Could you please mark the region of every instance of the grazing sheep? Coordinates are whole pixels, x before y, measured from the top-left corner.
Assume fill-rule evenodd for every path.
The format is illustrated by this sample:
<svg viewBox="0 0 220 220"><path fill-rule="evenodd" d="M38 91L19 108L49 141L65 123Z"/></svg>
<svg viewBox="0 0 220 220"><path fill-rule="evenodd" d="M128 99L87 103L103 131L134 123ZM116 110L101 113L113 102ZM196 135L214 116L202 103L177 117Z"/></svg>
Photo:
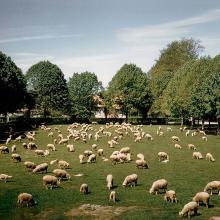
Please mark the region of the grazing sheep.
<svg viewBox="0 0 220 220"><path fill-rule="evenodd" d="M66 139L62 138L59 142L58 145L59 143L59 145L68 143L69 139L67 137Z"/></svg>
<svg viewBox="0 0 220 220"><path fill-rule="evenodd" d="M206 160L214 162L215 160L211 153L207 153L206 156Z"/></svg>
<svg viewBox="0 0 220 220"><path fill-rule="evenodd" d="M100 149L97 150L97 152L98 156L102 156L104 154L104 150L100 148Z"/></svg>
<svg viewBox="0 0 220 220"><path fill-rule="evenodd" d="M141 136L137 136L134 141L135 143L136 141L136 143L141 141L142 137Z"/></svg>
<svg viewBox="0 0 220 220"><path fill-rule="evenodd" d="M148 134L145 134L145 136L147 140L151 140L152 142L153 138L152 135Z"/></svg>
<svg viewBox="0 0 220 220"><path fill-rule="evenodd" d="M213 216L208 219L209 220L220 220L220 216Z"/></svg>
<svg viewBox="0 0 220 220"><path fill-rule="evenodd" d="M194 144L188 144L188 148L194 150L196 150L196 148Z"/></svg>
<svg viewBox="0 0 220 220"><path fill-rule="evenodd" d="M182 149L181 145L180 145L176 143L174 146L176 149Z"/></svg>
<svg viewBox="0 0 220 220"><path fill-rule="evenodd" d="M21 158L19 154L15 153L11 155L12 160L15 160L17 162L21 162Z"/></svg>
<svg viewBox="0 0 220 220"><path fill-rule="evenodd" d="M197 214L198 206L197 202L192 201L190 202L185 205L184 205L183 209L179 212L179 216L182 217L185 215L189 216L188 217L189 219L192 214L193 211L195 216Z"/></svg>
<svg viewBox="0 0 220 220"><path fill-rule="evenodd" d="M137 174L130 174L132 175L128 175L127 178L126 176L122 184L123 187L130 185L132 188L134 182L134 186L138 185L137 184L138 176Z"/></svg>
<svg viewBox="0 0 220 220"><path fill-rule="evenodd" d="M115 164L119 162L120 162L120 158L119 155L112 154L111 156L110 154L110 160Z"/></svg>
<svg viewBox="0 0 220 220"><path fill-rule="evenodd" d="M44 153L45 153L44 150L36 149L38 150L33 151L37 154L35 155L41 156L45 156Z"/></svg>
<svg viewBox="0 0 220 220"><path fill-rule="evenodd" d="M84 152L84 156L88 157L94 153L90 150L85 150Z"/></svg>
<svg viewBox="0 0 220 220"><path fill-rule="evenodd" d="M47 174L48 164L47 163L44 163L37 165L35 169L34 168L32 172L35 173L46 171Z"/></svg>
<svg viewBox="0 0 220 220"><path fill-rule="evenodd" d="M107 184L107 188L110 190L113 186L113 175L112 174L108 174L106 178Z"/></svg>
<svg viewBox="0 0 220 220"><path fill-rule="evenodd" d="M137 154L137 158L140 160L144 160L144 155L142 153L138 153L140 154Z"/></svg>
<svg viewBox="0 0 220 220"><path fill-rule="evenodd" d="M84 163L83 158L84 160L84 155L80 154L79 157L80 163L83 164Z"/></svg>
<svg viewBox="0 0 220 220"><path fill-rule="evenodd" d="M203 159L203 157L201 153L199 152L193 152L193 154L192 158L195 159Z"/></svg>
<svg viewBox="0 0 220 220"><path fill-rule="evenodd" d="M57 177L61 179L63 178L66 179L70 179L71 178L70 174L68 174L65 170L59 169L54 169L53 172L53 174Z"/></svg>
<svg viewBox="0 0 220 220"><path fill-rule="evenodd" d="M11 152L14 153L16 153L16 145L13 145L11 148Z"/></svg>
<svg viewBox="0 0 220 220"><path fill-rule="evenodd" d="M136 167L139 168L143 168L148 169L148 166L146 161L141 159L137 160L136 161Z"/></svg>
<svg viewBox="0 0 220 220"><path fill-rule="evenodd" d="M159 162L166 160L169 160L169 157L167 153L165 152L159 152L158 155Z"/></svg>
<svg viewBox="0 0 220 220"><path fill-rule="evenodd" d="M26 143L22 143L23 148L28 149L28 145Z"/></svg>
<svg viewBox="0 0 220 220"><path fill-rule="evenodd" d="M209 206L210 195L206 192L199 192L193 197L192 201L194 201L198 203L199 206L199 202L201 202L206 205L207 209Z"/></svg>
<svg viewBox="0 0 220 220"><path fill-rule="evenodd" d="M7 181L7 179L9 179L13 177L6 174L0 174L0 180L5 180L5 184Z"/></svg>
<svg viewBox="0 0 220 220"><path fill-rule="evenodd" d="M172 131L172 128L171 127L167 127L167 131Z"/></svg>
<svg viewBox="0 0 220 220"><path fill-rule="evenodd" d="M54 164L58 163L58 159L56 159L51 161L50 160L50 165L54 165Z"/></svg>
<svg viewBox="0 0 220 220"><path fill-rule="evenodd" d="M177 136L172 136L171 138L173 142L178 141L176 142L180 141L180 138Z"/></svg>
<svg viewBox="0 0 220 220"><path fill-rule="evenodd" d="M91 154L88 159L87 162L88 163L96 162L96 155L95 154Z"/></svg>
<svg viewBox="0 0 220 220"><path fill-rule="evenodd" d="M27 169L32 169L32 170L36 168L36 166L33 162L29 161L25 161L24 164Z"/></svg>
<svg viewBox="0 0 220 220"><path fill-rule="evenodd" d="M67 148L69 152L74 152L75 150L74 145L73 144L69 144L68 143Z"/></svg>
<svg viewBox="0 0 220 220"><path fill-rule="evenodd" d="M38 204L33 200L33 196L31 194L27 193L20 193L18 196L17 203L21 205L22 203L27 202L27 206L32 205Z"/></svg>
<svg viewBox="0 0 220 220"><path fill-rule="evenodd" d="M61 161L58 161L58 164L59 168L69 168L70 164L63 160L59 160Z"/></svg>
<svg viewBox="0 0 220 220"><path fill-rule="evenodd" d="M205 131L199 130L199 133L205 136L206 136L206 135Z"/></svg>
<svg viewBox="0 0 220 220"><path fill-rule="evenodd" d="M97 144L92 144L92 146L91 146L93 150L97 150Z"/></svg>
<svg viewBox="0 0 220 220"><path fill-rule="evenodd" d="M124 153L125 154L130 153L130 147L123 147L122 149L121 147L120 153Z"/></svg>
<svg viewBox="0 0 220 220"><path fill-rule="evenodd" d="M151 194L154 193L157 195L159 191L159 190L163 189L165 191L167 190L167 186L168 184L167 180L163 179L160 179L154 182L153 183L149 191Z"/></svg>
<svg viewBox="0 0 220 220"><path fill-rule="evenodd" d="M109 197L109 201L113 201L114 203L116 200L116 192L115 191L111 191Z"/></svg>
<svg viewBox="0 0 220 220"><path fill-rule="evenodd" d="M48 186L49 184L52 190L54 186L58 186L60 183L60 182L57 177L49 175L45 175L44 177L43 175L43 185L47 186L46 187L47 190L48 188Z"/></svg>
<svg viewBox="0 0 220 220"><path fill-rule="evenodd" d="M207 141L207 136L202 136L202 140Z"/></svg>
<svg viewBox="0 0 220 220"><path fill-rule="evenodd" d="M212 195L212 191L214 190L218 190L217 191L220 196L220 181L213 181L209 182L206 186L205 185L204 192L206 192L210 191L211 196Z"/></svg>
<svg viewBox="0 0 220 220"><path fill-rule="evenodd" d="M189 136L190 132L190 130L187 130L185 134L185 136Z"/></svg>
<svg viewBox="0 0 220 220"><path fill-rule="evenodd" d="M15 142L19 141L20 143L22 139L22 136L21 135L15 138Z"/></svg>
<svg viewBox="0 0 220 220"><path fill-rule="evenodd" d="M56 151L56 148L54 144L47 144L47 147L49 150Z"/></svg>
<svg viewBox="0 0 220 220"><path fill-rule="evenodd" d="M84 183L84 185L83 183L80 187L80 192L84 194L87 194L88 192L88 185Z"/></svg>
<svg viewBox="0 0 220 220"><path fill-rule="evenodd" d="M29 141L34 141L35 139L33 135L27 134L26 137Z"/></svg>
<svg viewBox="0 0 220 220"><path fill-rule="evenodd" d="M5 146L0 146L0 153L9 153L9 148Z"/></svg>
<svg viewBox="0 0 220 220"><path fill-rule="evenodd" d="M32 150L37 149L37 147L35 143L31 142L29 142L27 146L28 148L28 149Z"/></svg>
<svg viewBox="0 0 220 220"><path fill-rule="evenodd" d="M170 191L166 191L164 198L165 201L169 201L173 203L176 202L177 204L176 192L172 190L168 190Z"/></svg>
<svg viewBox="0 0 220 220"><path fill-rule="evenodd" d="M48 137L53 137L54 133L53 132L49 132L51 133L48 133Z"/></svg>

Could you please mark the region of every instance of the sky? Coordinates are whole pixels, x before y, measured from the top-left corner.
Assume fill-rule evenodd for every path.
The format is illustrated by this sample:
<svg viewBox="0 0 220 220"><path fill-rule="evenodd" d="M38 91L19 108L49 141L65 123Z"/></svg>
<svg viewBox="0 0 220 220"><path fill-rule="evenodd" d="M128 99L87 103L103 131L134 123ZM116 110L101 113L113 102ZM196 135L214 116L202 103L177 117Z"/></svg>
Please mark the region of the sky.
<svg viewBox="0 0 220 220"><path fill-rule="evenodd" d="M34 64L43 60L47 60L59 66L67 80L75 73L80 73L85 71L94 72L102 83L106 87L118 70L126 63L130 63L135 64L145 72L149 71L159 57L161 49L166 48L167 44L175 40L180 40L183 38L193 38L200 41L201 45L205 48L201 55L203 56L207 55L214 56L220 53L220 0L0 0L0 51L11 57L17 66L21 68L24 74Z"/></svg>

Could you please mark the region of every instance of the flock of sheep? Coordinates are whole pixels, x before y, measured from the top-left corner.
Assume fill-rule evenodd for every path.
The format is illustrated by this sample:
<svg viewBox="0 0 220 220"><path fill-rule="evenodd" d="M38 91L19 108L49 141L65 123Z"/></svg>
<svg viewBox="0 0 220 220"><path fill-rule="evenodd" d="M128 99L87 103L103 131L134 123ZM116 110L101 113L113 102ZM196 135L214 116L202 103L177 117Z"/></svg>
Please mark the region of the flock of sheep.
<svg viewBox="0 0 220 220"><path fill-rule="evenodd" d="M52 142L47 144L46 150L40 149L34 141L38 138L35 131L29 131L25 137L19 136L14 139L10 135L3 146L0 146L0 153L5 154L12 153L11 156L12 160L18 163L22 161L22 154L20 156L16 146L18 142L25 150L30 151L37 156L46 158L60 147L66 147L66 150L71 153L76 151L75 142L80 141L86 144L89 140L93 140L94 144L89 148L80 153L78 157L80 164L88 163L96 163L97 157L101 158L104 162L110 162L117 166L117 164L124 163L129 163L133 161L132 156L132 149L129 147L123 147L120 149L112 151L111 155L106 156L104 148L98 148L98 140L104 137L109 138L106 144L110 148L117 148L121 140L127 136L133 137L134 144L143 141L154 141L155 137L165 135L165 132L172 132L172 128L168 127L166 131L159 126L154 138L152 134L144 132L141 125L137 126L133 126L129 124L117 124L110 123L95 129L93 125L87 124L81 124L75 123L67 127L67 134L65 137L58 126L53 128L44 125L40 126L47 136L51 138ZM70 167L70 163L64 160L54 159L49 162L45 162L38 165L31 161L23 161L24 165L28 170L34 174L46 172L42 179L44 187L52 189L61 184L61 179L69 180L72 176L65 170ZM187 203L179 213L180 217L186 216L190 217L192 214L196 214L200 203L203 203L208 209L209 205L210 196L213 190L216 190L220 196L220 181L210 181L205 187L203 192L198 192L193 198L191 202ZM168 182L166 179L160 179L153 182L149 192L151 194L157 194L164 190L164 201L177 202L176 192L173 190L167 190ZM117 202L117 195L116 191L112 190L114 187L112 174L108 174L106 178L107 187L110 191L109 196L109 201ZM27 206L37 204L32 195L24 192L18 195L17 202L19 204L26 202ZM132 186L136 186L138 181L138 175L134 173L125 177L122 183L122 187ZM138 168L147 169L150 167L145 159L144 153L137 153L137 160L135 160L135 166ZM186 128L180 128L180 132L185 132L185 136L190 136L190 131L192 136L201 136L203 141L207 141L207 137L204 131L199 130L191 133L191 131ZM192 155L192 159L203 159L202 153L198 151L195 145L190 143L188 145L188 149L193 150ZM170 143L174 144L174 148L181 150L182 148L180 139L176 134L171 137ZM157 154L159 162L164 163L168 163L170 159L168 154L165 152L159 152ZM86 195L89 191L88 183L84 183L79 187L79 191ZM13 177L8 174L0 174L0 180L6 181ZM212 154L208 152L205 157L209 161L214 162L215 160ZM49 166L58 166L52 171L53 175L46 175ZM10 150L8 146L11 141L13 144ZM21 143L23 141L28 141L28 143L25 142Z"/></svg>

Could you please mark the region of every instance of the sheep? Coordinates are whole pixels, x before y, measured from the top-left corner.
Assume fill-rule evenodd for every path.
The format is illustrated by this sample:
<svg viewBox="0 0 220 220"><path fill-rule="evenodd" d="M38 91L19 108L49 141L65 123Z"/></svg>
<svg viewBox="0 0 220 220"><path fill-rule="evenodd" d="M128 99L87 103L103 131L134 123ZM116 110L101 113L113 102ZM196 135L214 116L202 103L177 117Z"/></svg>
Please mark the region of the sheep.
<svg viewBox="0 0 220 220"><path fill-rule="evenodd" d="M97 150L98 157L99 156L100 156L104 154L104 150L100 148L100 149Z"/></svg>
<svg viewBox="0 0 220 220"><path fill-rule="evenodd" d="M80 192L84 194L87 194L88 192L88 185L86 183L82 183L84 184L81 184L80 188Z"/></svg>
<svg viewBox="0 0 220 220"><path fill-rule="evenodd" d="M134 141L135 143L136 141L136 143L141 141L142 137L141 136L137 136Z"/></svg>
<svg viewBox="0 0 220 220"><path fill-rule="evenodd" d="M139 168L143 168L148 169L148 166L146 161L144 160L136 160L136 167Z"/></svg>
<svg viewBox="0 0 220 220"><path fill-rule="evenodd" d="M119 162L120 162L120 157L117 155L114 154L110 155L110 160L115 164Z"/></svg>
<svg viewBox="0 0 220 220"><path fill-rule="evenodd" d="M54 133L53 132L49 132L51 133L48 133L48 137L53 137Z"/></svg>
<svg viewBox="0 0 220 220"><path fill-rule="evenodd" d="M47 147L49 150L56 151L56 148L54 144L47 144Z"/></svg>
<svg viewBox="0 0 220 220"><path fill-rule="evenodd" d="M34 200L32 195L28 193L20 193L18 196L17 200L17 204L21 204L20 205L25 202L27 202L27 206L31 205L35 205L37 204Z"/></svg>
<svg viewBox="0 0 220 220"><path fill-rule="evenodd" d="M190 130L187 130L185 134L185 136L189 136L190 132Z"/></svg>
<svg viewBox="0 0 220 220"><path fill-rule="evenodd" d="M188 148L193 150L197 150L196 149L195 145L191 144L188 144Z"/></svg>
<svg viewBox="0 0 220 220"><path fill-rule="evenodd" d="M58 186L60 183L60 182L57 177L49 175L45 175L44 177L43 175L43 185L47 186L46 187L46 189L48 189L48 185L50 185L52 190L54 186Z"/></svg>
<svg viewBox="0 0 220 220"><path fill-rule="evenodd" d="M142 153L138 153L140 154L137 154L137 158L141 160L144 160L144 155Z"/></svg>
<svg viewBox="0 0 220 220"><path fill-rule="evenodd" d="M36 155L41 156L45 156L44 153L45 153L44 150L42 150L38 149L34 151Z"/></svg>
<svg viewBox="0 0 220 220"><path fill-rule="evenodd" d="M94 153L90 150L85 150L84 152L84 156L88 157Z"/></svg>
<svg viewBox="0 0 220 220"><path fill-rule="evenodd" d="M138 185L137 184L138 176L137 174L130 174L132 175L128 175L127 178L126 176L122 184L123 187L130 185L132 188L134 182L134 186Z"/></svg>
<svg viewBox="0 0 220 220"><path fill-rule="evenodd" d="M167 131L172 131L172 128L171 127L167 127Z"/></svg>
<svg viewBox="0 0 220 220"><path fill-rule="evenodd" d="M68 143L69 139L67 137L66 139L62 138L58 143L60 145L66 143Z"/></svg>
<svg viewBox="0 0 220 220"><path fill-rule="evenodd" d="M33 135L27 134L26 137L29 141L34 141L35 139Z"/></svg>
<svg viewBox="0 0 220 220"><path fill-rule="evenodd" d="M205 131L199 130L199 133L205 136L206 136L206 135Z"/></svg>
<svg viewBox="0 0 220 220"><path fill-rule="evenodd" d="M91 146L93 150L97 150L97 144L92 144L92 146Z"/></svg>
<svg viewBox="0 0 220 220"><path fill-rule="evenodd" d="M193 154L192 158L195 159L203 159L203 157L201 153L199 152L193 152Z"/></svg>
<svg viewBox="0 0 220 220"><path fill-rule="evenodd" d="M172 136L171 138L173 142L178 141L176 142L180 141L180 138L177 136Z"/></svg>
<svg viewBox="0 0 220 220"><path fill-rule="evenodd" d="M26 143L22 143L22 145L24 149L28 149L28 145Z"/></svg>
<svg viewBox="0 0 220 220"><path fill-rule="evenodd" d="M31 142L29 142L27 146L28 149L32 150L37 149L37 147L35 143Z"/></svg>
<svg viewBox="0 0 220 220"><path fill-rule="evenodd" d="M166 160L169 160L169 157L167 153L165 152L159 152L158 155L159 162Z"/></svg>
<svg viewBox="0 0 220 220"><path fill-rule="evenodd" d="M79 157L80 163L83 164L84 162L83 163L84 155L80 154Z"/></svg>
<svg viewBox="0 0 220 220"><path fill-rule="evenodd" d="M96 155L95 154L91 154L88 159L87 162L87 163L96 162Z"/></svg>
<svg viewBox="0 0 220 220"><path fill-rule="evenodd" d="M16 137L14 141L17 142L17 141L21 142L22 138L22 136L20 135L17 137Z"/></svg>
<svg viewBox="0 0 220 220"><path fill-rule="evenodd" d="M115 202L116 200L116 192L115 191L111 191L109 195L109 201L111 201Z"/></svg>
<svg viewBox="0 0 220 220"><path fill-rule="evenodd" d="M206 160L214 162L215 160L211 153L207 153L205 159L206 157Z"/></svg>
<svg viewBox="0 0 220 220"><path fill-rule="evenodd" d="M16 145L13 145L11 148L11 152L14 153L16 153Z"/></svg>
<svg viewBox="0 0 220 220"><path fill-rule="evenodd" d="M202 140L204 141L207 141L207 136L202 136Z"/></svg>
<svg viewBox="0 0 220 220"><path fill-rule="evenodd" d="M130 148L128 147L123 147L122 149L121 147L120 153L124 153L125 154L130 153Z"/></svg>
<svg viewBox="0 0 220 220"><path fill-rule="evenodd" d="M147 133L146 135L145 133L145 136L147 140L151 140L152 142L153 138L152 135L151 135Z"/></svg>
<svg viewBox="0 0 220 220"><path fill-rule="evenodd" d="M211 196L212 195L212 191L214 190L218 190L217 191L220 196L220 181L213 181L209 182L206 186L205 185L204 192L206 192L210 191Z"/></svg>
<svg viewBox="0 0 220 220"><path fill-rule="evenodd" d="M153 182L153 183L149 191L151 193L149 194L155 193L157 195L159 191L159 190L163 189L165 191L167 190L167 186L168 184L167 180L163 179L159 179L159 180Z"/></svg>
<svg viewBox="0 0 220 220"><path fill-rule="evenodd" d="M61 161L58 161L58 167L61 168L69 168L70 164L63 160L59 160Z"/></svg>
<svg viewBox="0 0 220 220"><path fill-rule="evenodd" d="M193 197L192 201L194 201L198 203L199 206L199 202L201 202L205 204L208 209L209 205L210 195L206 192L199 192Z"/></svg>
<svg viewBox="0 0 220 220"><path fill-rule="evenodd" d="M7 153L5 152L9 153L9 148L5 146L0 146L0 153Z"/></svg>
<svg viewBox="0 0 220 220"><path fill-rule="evenodd" d="M7 181L7 179L9 179L13 177L6 174L0 174L0 180L5 180L5 184Z"/></svg>
<svg viewBox="0 0 220 220"><path fill-rule="evenodd" d="M51 161L50 160L50 165L54 165L54 164L58 163L58 159L56 159Z"/></svg>
<svg viewBox="0 0 220 220"><path fill-rule="evenodd" d="M185 205L184 205L183 209L179 212L179 216L182 217L185 215L189 216L188 217L189 219L192 213L193 210L195 216L197 214L198 206L197 202L192 201L190 202Z"/></svg>
<svg viewBox="0 0 220 220"><path fill-rule="evenodd" d="M106 178L107 184L107 188L110 190L113 186L113 175L112 174L108 174Z"/></svg>
<svg viewBox="0 0 220 220"><path fill-rule="evenodd" d="M73 144L69 144L68 143L67 148L69 152L74 152L75 150L74 145Z"/></svg>
<svg viewBox="0 0 220 220"><path fill-rule="evenodd" d="M65 170L59 169L54 169L53 172L53 174L57 177L61 179L61 178L70 179L71 179L70 173L69 175Z"/></svg>
<svg viewBox="0 0 220 220"><path fill-rule="evenodd" d="M12 138L12 134L11 136L10 134L6 141L6 146L10 141L11 143Z"/></svg>
<svg viewBox="0 0 220 220"><path fill-rule="evenodd" d="M17 162L21 162L21 158L19 154L15 153L11 155L12 160L15 160Z"/></svg>
<svg viewBox="0 0 220 220"><path fill-rule="evenodd" d="M180 145L176 143L174 146L176 149L182 149L181 145Z"/></svg>
<svg viewBox="0 0 220 220"><path fill-rule="evenodd" d="M32 172L34 173L41 172L45 171L47 174L48 164L47 163L44 163L37 165L35 169L34 168Z"/></svg>
<svg viewBox="0 0 220 220"><path fill-rule="evenodd" d="M164 196L164 200L166 201L169 201L173 203L176 202L177 204L176 192L172 190L169 190L168 192L167 190Z"/></svg>
<svg viewBox="0 0 220 220"><path fill-rule="evenodd" d="M220 220L220 216L213 216L208 219L209 220Z"/></svg>
<svg viewBox="0 0 220 220"><path fill-rule="evenodd" d="M36 168L36 164L32 163L34 162L29 161L25 161L24 164L27 169L32 169L32 170Z"/></svg>

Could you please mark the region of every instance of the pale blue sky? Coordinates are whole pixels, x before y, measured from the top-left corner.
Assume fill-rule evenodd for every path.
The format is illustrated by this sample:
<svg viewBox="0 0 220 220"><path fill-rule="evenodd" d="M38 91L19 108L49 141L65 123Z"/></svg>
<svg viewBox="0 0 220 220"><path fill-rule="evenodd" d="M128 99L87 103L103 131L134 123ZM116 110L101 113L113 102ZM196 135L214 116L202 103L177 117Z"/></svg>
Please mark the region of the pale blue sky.
<svg viewBox="0 0 220 220"><path fill-rule="evenodd" d="M174 40L179 40L184 37L192 37L200 40L205 49L202 55L209 55L214 56L220 53L220 0L0 0L0 50L12 58L15 62L24 72L32 65L42 60L49 60L57 65L61 68L67 80L75 72L82 72L87 70L96 73L99 79L106 86L112 77L123 64L128 63L134 63L146 72L149 70L158 58L161 50L169 43Z"/></svg>

